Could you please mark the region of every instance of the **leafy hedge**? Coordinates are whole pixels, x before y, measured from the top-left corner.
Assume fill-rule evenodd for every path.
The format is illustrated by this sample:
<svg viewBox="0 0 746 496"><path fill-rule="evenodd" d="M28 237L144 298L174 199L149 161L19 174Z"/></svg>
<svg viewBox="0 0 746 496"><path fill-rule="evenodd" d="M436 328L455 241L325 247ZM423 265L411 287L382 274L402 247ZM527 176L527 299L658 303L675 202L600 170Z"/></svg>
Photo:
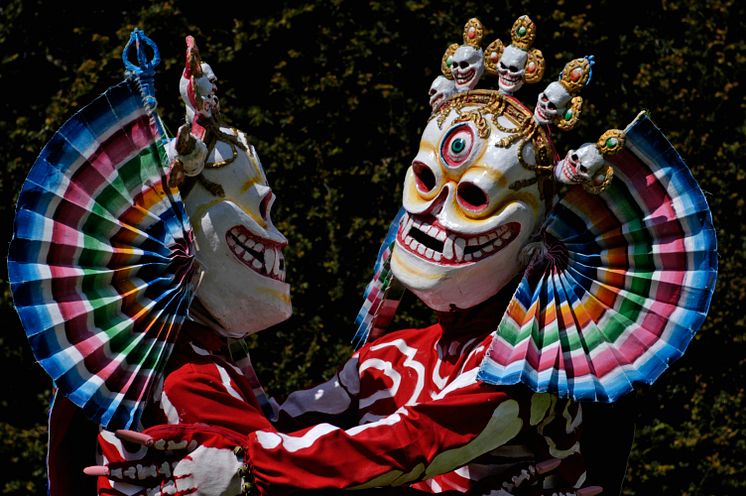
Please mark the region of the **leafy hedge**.
<svg viewBox="0 0 746 496"><path fill-rule="evenodd" d="M262 158L278 199L272 214L291 243L286 251L295 307L295 317L256 338L254 355L261 376L273 393L282 394L320 380L348 356L354 316L380 240L399 205L403 175L414 153L429 110L426 94L445 46L460 39L463 23L477 15L487 27L487 41L497 36L505 41L514 18L526 12L538 23L537 45L549 63L545 82L555 77L566 60L589 53L596 56L593 82L584 94L589 104L579 129L560 138L560 148L595 139L605 128L625 126L642 109L648 109L693 170L713 209L720 245L720 275L711 314L686 355L653 387L636 395L638 430L624 494L736 495L746 490L746 453L744 384L746 271L744 106L746 7L737 0L628 2L508 2L372 1L248 2L239 5L126 2L113 6L9 0L0 5L0 134L0 156L6 168L0 179L0 244L4 258L11 233L14 198L34 158L51 134L75 110L121 77L120 51L133 27L140 26L159 44L163 58L158 84L160 112L173 131L182 119L177 85L183 59L183 36L192 33L220 79L221 102L229 121L249 134ZM0 319L8 325L0 337L0 453L4 468L0 480L1 494L44 494L43 448L49 383L31 356L11 302L4 263L0 273ZM412 298L398 325L420 324L432 318ZM520 96L533 103L538 88L525 88Z"/></svg>

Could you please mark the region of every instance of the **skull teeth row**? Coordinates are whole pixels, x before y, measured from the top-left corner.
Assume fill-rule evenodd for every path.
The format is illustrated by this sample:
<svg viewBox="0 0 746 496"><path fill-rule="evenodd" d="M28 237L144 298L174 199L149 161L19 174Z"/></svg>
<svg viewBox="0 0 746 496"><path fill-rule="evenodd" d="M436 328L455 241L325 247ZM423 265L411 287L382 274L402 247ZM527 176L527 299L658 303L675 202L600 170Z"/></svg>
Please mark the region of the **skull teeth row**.
<svg viewBox="0 0 746 496"><path fill-rule="evenodd" d="M406 214L402 221L399 236L399 244L409 251L427 260L439 263L464 263L475 262L494 254L514 239L515 235L506 225L500 226L494 230L477 236L467 237L462 237L433 225L414 218ZM442 243L442 249L437 249Z"/></svg>
<svg viewBox="0 0 746 496"><path fill-rule="evenodd" d="M241 227L235 227L229 231L226 238L230 250L242 263L262 275L284 282L286 275L284 258L281 247L268 240L261 241L246 235L245 230Z"/></svg>
<svg viewBox="0 0 746 496"><path fill-rule="evenodd" d="M577 174L577 165L569 159L568 159L563 162L561 171L564 177L570 182L575 183L579 183L583 182L583 178Z"/></svg>
<svg viewBox="0 0 746 496"><path fill-rule="evenodd" d="M142 465L138 463L136 467L129 467L126 469L119 468L111 469L110 476L116 479L128 479L134 481L141 481L147 479L153 479L158 477L162 477L166 479L170 479L175 469L178 462L170 462L165 461L159 464ZM181 449L188 448L189 451L194 451L197 447L197 441L191 441L187 448L187 442L183 441L184 446L169 448L167 449ZM169 446L172 444L176 445L175 441L168 441ZM166 441L160 440L155 443L163 444Z"/></svg>

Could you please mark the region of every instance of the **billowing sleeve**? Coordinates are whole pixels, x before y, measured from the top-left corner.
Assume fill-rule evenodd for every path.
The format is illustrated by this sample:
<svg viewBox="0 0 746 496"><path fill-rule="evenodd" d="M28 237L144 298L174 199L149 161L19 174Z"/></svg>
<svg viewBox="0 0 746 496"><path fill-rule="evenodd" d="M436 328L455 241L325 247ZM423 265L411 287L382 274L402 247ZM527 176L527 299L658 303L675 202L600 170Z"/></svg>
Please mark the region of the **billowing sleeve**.
<svg viewBox="0 0 746 496"><path fill-rule="evenodd" d="M197 364L187 364L171 372L165 380L160 403L169 424L199 423L223 427L241 434L247 434L259 429L268 429L272 426L262 412L247 379L228 364L208 361Z"/></svg>
<svg viewBox="0 0 746 496"><path fill-rule="evenodd" d="M258 488L262 493L285 494L303 490L353 489L404 484L450 471L516 437L531 420L529 396L522 400L502 389L475 381L477 369L465 373L430 401L401 407L393 414L370 423L346 429L327 424L321 424L293 433L280 433L270 430L260 430L248 436L247 457Z"/></svg>

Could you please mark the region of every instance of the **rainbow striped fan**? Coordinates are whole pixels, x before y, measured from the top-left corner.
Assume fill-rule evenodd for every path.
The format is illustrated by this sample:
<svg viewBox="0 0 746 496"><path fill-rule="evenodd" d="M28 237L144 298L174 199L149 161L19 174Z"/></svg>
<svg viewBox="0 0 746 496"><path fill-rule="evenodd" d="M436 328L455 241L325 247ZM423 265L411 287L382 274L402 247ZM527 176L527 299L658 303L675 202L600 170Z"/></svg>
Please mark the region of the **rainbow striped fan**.
<svg viewBox="0 0 746 496"><path fill-rule="evenodd" d="M594 196L577 186L572 188L551 211L542 230L546 253L541 262L527 270L500 323L478 376L487 383L507 385L521 382L536 390L574 399L612 402L632 390L634 383L652 384L684 351L707 314L717 274L716 237L710 213L703 194L680 156L646 114L642 113L626 128L626 147L611 159L615 177L606 191Z"/></svg>
<svg viewBox="0 0 746 496"><path fill-rule="evenodd" d="M367 286L364 295L364 302L354 322L358 327L352 341L354 348L358 349L367 342L370 337L375 338L376 330L385 331L393 319L404 292L404 288L393 276L390 265L390 258L402 218L405 213L404 207L400 209L390 226L379 250L374 268L374 276Z"/></svg>
<svg viewBox="0 0 746 496"><path fill-rule="evenodd" d="M66 122L49 141L34 164L19 195L8 266L14 302L37 360L63 393L92 419L110 429L136 427L144 404L169 355L192 298L196 267L191 228L178 192L166 188L166 155L156 115L145 108L141 82L131 79L110 88Z"/></svg>

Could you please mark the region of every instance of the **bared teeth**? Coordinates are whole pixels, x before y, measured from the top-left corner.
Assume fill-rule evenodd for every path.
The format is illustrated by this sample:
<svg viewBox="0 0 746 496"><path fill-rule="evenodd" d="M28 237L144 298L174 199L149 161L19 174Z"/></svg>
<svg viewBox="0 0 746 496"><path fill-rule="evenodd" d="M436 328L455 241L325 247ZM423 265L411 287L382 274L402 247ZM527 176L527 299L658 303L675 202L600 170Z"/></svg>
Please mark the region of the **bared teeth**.
<svg viewBox="0 0 746 496"><path fill-rule="evenodd" d="M226 233L226 239L228 247L237 259L260 274L283 282L285 278L284 259L281 252L282 246L270 240L265 240L263 244L255 236L242 226L236 226ZM256 239L251 239L253 235Z"/></svg>
<svg viewBox="0 0 746 496"><path fill-rule="evenodd" d="M464 258L464 249L467 242L462 238L456 238L454 242L454 247L455 257L456 261L462 261Z"/></svg>
<svg viewBox="0 0 746 496"><path fill-rule="evenodd" d="M277 253L275 249L268 248L263 252L265 253L264 258L264 269L267 274L272 274L273 270Z"/></svg>
<svg viewBox="0 0 746 496"><path fill-rule="evenodd" d="M446 259L451 260L453 259L453 245L454 239L450 236L449 236L445 239L444 244L443 255Z"/></svg>
<svg viewBox="0 0 746 496"><path fill-rule="evenodd" d="M432 225L427 221L407 215L402 222L402 226L398 235L398 243L409 251L424 259L436 262L451 263L475 262L492 254L508 244L516 235L508 225L503 225L488 233L469 237L459 237L436 225ZM432 242L428 241L421 236L426 235ZM434 243L442 243L442 248ZM416 228L419 232L411 231ZM415 236L410 235L414 232Z"/></svg>

